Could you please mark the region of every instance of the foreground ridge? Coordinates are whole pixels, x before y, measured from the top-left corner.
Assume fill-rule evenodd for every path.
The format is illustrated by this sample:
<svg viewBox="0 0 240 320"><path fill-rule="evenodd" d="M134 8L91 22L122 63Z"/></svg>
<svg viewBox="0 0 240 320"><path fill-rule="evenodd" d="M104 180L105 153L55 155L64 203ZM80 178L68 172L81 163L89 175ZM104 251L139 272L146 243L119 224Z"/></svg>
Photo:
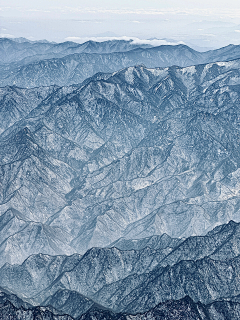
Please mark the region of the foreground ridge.
<svg viewBox="0 0 240 320"><path fill-rule="evenodd" d="M240 313L240 303L224 301L218 301L208 305L206 305L199 303L194 303L190 297L187 296L182 299L175 301L171 300L164 303L159 304L155 307L147 312L140 314L132 315L117 313L111 311L95 308L91 309L76 320L92 320L96 319L103 320L143 320L148 319L155 320L178 320L182 319L187 320L213 320L217 319L228 320L235 320L239 319ZM1 319L9 320L15 319L28 320L38 318L42 320L70 320L74 318L67 315L60 315L54 314L50 311L42 307L35 307L30 309L18 308L15 307L8 301L3 304L0 304L0 315Z"/></svg>
<svg viewBox="0 0 240 320"><path fill-rule="evenodd" d="M140 312L145 313L160 303L169 300L177 300L188 295L196 304L199 300L202 304L210 304L223 298L227 301L239 301L240 292L239 279L238 275L240 271L240 223L231 221L227 224L219 226L203 236L196 236L185 239L172 239L166 235L155 237L150 242L150 238L134 241L135 247L137 242L141 245L139 249L121 250L115 247L105 248L91 248L84 255L74 254L70 256L63 255L53 256L40 254L30 256L20 265L5 264L0 270L0 285L30 302L39 305L50 306L64 314L68 314L75 318L93 309L105 309L120 313L136 314ZM124 244L121 239L120 243Z"/></svg>

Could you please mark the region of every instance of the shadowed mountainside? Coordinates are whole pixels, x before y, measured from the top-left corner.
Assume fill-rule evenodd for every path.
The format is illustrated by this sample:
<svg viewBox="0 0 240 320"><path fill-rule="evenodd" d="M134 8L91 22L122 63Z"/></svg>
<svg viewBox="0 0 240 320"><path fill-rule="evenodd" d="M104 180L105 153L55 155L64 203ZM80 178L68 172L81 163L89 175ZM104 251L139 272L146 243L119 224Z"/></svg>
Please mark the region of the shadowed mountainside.
<svg viewBox="0 0 240 320"><path fill-rule="evenodd" d="M41 305L50 305L61 312L77 317L94 308L105 308L119 312L126 312L130 314L149 311L159 303L169 300L177 300L183 298L187 295L196 303L200 300L203 304L208 304L220 299L235 301L240 294L239 277L240 225L231 221L227 224L219 226L204 236L190 237L184 240L170 239L166 242L166 237L158 237L157 249L149 248L147 239L142 239L141 243L145 242L147 246L139 250L127 250L123 251L116 248L93 248L88 250L85 255L59 256L54 257L40 254L31 256L21 265L13 265L5 264L0 270L0 285L7 288L19 296Z"/></svg>
<svg viewBox="0 0 240 320"><path fill-rule="evenodd" d="M216 225L232 220L239 221L239 117L239 59L232 62L223 62L184 68L147 69L141 66L125 69L113 74L99 74L79 86L43 88L36 107L29 109L29 89L9 89L4 93L8 99L18 94L26 111L16 116L13 124L6 122L0 124L2 132L0 153L1 199L0 209L3 221L1 250L4 258L2 262L21 262L30 254L41 252L47 254L84 253L89 247L100 246L104 247L120 238L131 239L145 238L166 233L173 238L205 233ZM27 231L30 224L42 233L40 247L33 246L35 236ZM28 241L30 245L24 256L22 248Z"/></svg>

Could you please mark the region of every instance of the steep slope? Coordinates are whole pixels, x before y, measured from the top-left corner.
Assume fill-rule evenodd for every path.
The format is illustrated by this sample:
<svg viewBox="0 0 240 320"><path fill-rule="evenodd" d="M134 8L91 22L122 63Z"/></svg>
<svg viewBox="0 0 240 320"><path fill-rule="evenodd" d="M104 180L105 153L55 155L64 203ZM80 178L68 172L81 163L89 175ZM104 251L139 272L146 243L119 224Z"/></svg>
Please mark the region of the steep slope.
<svg viewBox="0 0 240 320"><path fill-rule="evenodd" d="M169 299L179 299L185 295L189 295L196 301L210 302L210 301L221 298L222 294L229 295L237 295L236 291L238 280L237 271L230 275L228 270L232 270L230 259L234 257L237 265L239 257L239 224L231 223L216 228L203 237L192 237L188 238L175 248L159 262L158 266L151 272L146 277L134 275L104 287L96 293L93 297L95 301L100 301L104 305L119 311L126 311L130 312L131 307L136 312L148 310L161 301ZM128 304L130 300L134 301L129 307ZM144 286L148 283L148 289ZM225 279L230 277L229 282ZM146 294L147 290L152 293Z"/></svg>
<svg viewBox="0 0 240 320"><path fill-rule="evenodd" d="M238 182L239 168L239 59L232 62L224 62L185 68L174 67L162 69L150 69L140 66L125 69L113 74L99 74L79 86L57 89L21 120L2 133L1 138L5 145L3 154L4 176L10 176L12 156L9 147L27 127L29 138L23 139L14 150L32 150L24 161L25 169L23 177L27 172L27 166L37 168L38 182L43 178L41 202L46 209L33 202L32 189L24 194L26 201L13 202L17 194L14 182L9 190L8 181L3 187L4 202L0 209L3 215L10 207L24 213L25 218L46 224L51 227L61 227L63 231L70 235L71 246L78 252L82 253L92 246L106 246L120 238L131 239L143 238L166 233L173 237L185 237L196 234L204 234L214 226L232 220L239 221L239 186ZM55 172L55 184L45 172ZM37 157L39 162L33 161ZM51 200L47 197L51 194Z"/></svg>
<svg viewBox="0 0 240 320"><path fill-rule="evenodd" d="M194 303L192 299L187 296L185 298L176 301L172 300L160 304L145 313L133 315L129 314L117 314L113 312L94 307L81 316L75 319L82 320L92 320L96 319L113 320L142 320L146 319L161 320L176 320L180 319L195 320L213 320L217 319L228 320L235 320L239 319L240 311L240 303L220 301L207 305L199 303ZM57 315L42 307L35 307L30 309L16 308L8 301L0 305L0 316L4 319L25 319L40 318L43 320L47 319L56 320L70 320L74 318L67 315Z"/></svg>
<svg viewBox="0 0 240 320"><path fill-rule="evenodd" d="M3 88L0 88L0 133L1 133L16 122L20 120L25 117L28 113L38 106L44 99L55 91L57 87L52 87L29 89L23 89L15 87L7 87Z"/></svg>
<svg viewBox="0 0 240 320"><path fill-rule="evenodd" d="M1 278L0 282L1 286L7 287L12 291L29 298L34 298L37 302L41 303L49 296L54 294L60 289L66 289L73 290L85 296L90 297L104 286L115 282L135 273L140 274L153 270L160 260L172 250L171 248L166 248L162 250L156 251L146 248L139 251L120 251L115 248L109 249L91 248L83 257L79 255L67 256L59 256L53 257L40 254L31 256L21 265L13 265L5 264L0 270Z"/></svg>
<svg viewBox="0 0 240 320"><path fill-rule="evenodd" d="M0 81L0 86L15 85L25 87L34 87L41 86L58 85L62 86L79 83L99 72L113 72L123 68L135 65L143 64L150 68L159 67L165 67L173 65L187 66L204 62L201 56L201 54L186 46L182 45L176 46L163 46L146 49L136 49L125 52L103 53L86 53L67 55L63 57L59 58L54 57L50 59L45 59L38 61L27 63L20 62L9 65L4 65L0 67L2 75Z"/></svg>
<svg viewBox="0 0 240 320"><path fill-rule="evenodd" d="M52 306L64 314L68 314L75 318L77 318L88 311L88 310L97 308L102 310L106 309L105 308L99 305L90 299L85 297L77 292L68 290L64 289L66 290L59 290L53 295L46 299L42 304L43 305L48 306Z"/></svg>
<svg viewBox="0 0 240 320"><path fill-rule="evenodd" d="M0 89L0 116L3 120L0 126L0 285L7 290L1 294L0 314L7 317L9 312L15 317L26 318L37 317L58 319L63 311L73 317L123 318L187 317L201 319L235 318L239 315L240 231L239 205L240 129L239 125L240 81L240 59L181 68L176 66L152 69L139 65L111 73L98 73L80 84L66 87L51 86L26 89L8 87ZM169 54L168 48L161 48L165 55L164 63L180 52L179 59L181 63L199 58L195 52L184 46L178 46ZM216 52L216 58L237 54L238 48L227 47ZM156 54L159 48L133 50L122 54L139 54L143 57L147 50ZM25 301L52 306L31 307ZM65 71L61 74L56 73L53 77L68 79ZM40 62L40 72L45 64Z"/></svg>
<svg viewBox="0 0 240 320"><path fill-rule="evenodd" d="M148 319L157 320L177 320L181 319L192 320L214 320L218 319L227 320L235 320L239 319L240 313L240 304L231 302L219 301L212 304L206 305L199 303L194 303L192 299L187 296L185 298L176 301L170 300L164 303L161 303L152 309L144 313L135 315L117 314L109 311L105 311L97 309L90 310L85 314L80 317L79 320L84 320L86 319L91 320L95 319L118 320L144 320Z"/></svg>
<svg viewBox="0 0 240 320"><path fill-rule="evenodd" d="M37 61L41 59L56 57L60 57L75 53L102 53L123 52L131 50L137 48L146 48L151 47L151 45L145 44L134 44L132 40L127 41L123 40L116 40L100 42L88 41L84 43L80 44L69 41L61 43L56 43L44 41L30 41L26 39L22 39L22 42L17 39L0 38L0 63L10 63L23 60L24 59L28 61Z"/></svg>
<svg viewBox="0 0 240 320"><path fill-rule="evenodd" d="M18 212L14 209L8 209L0 218L0 226L1 224L0 233L1 237L0 248L1 260L0 264L1 266L5 263L18 263L26 259L30 255L39 252L46 254L70 254L74 252L74 249L67 244L69 241L69 236L58 227L50 227L41 223L25 220L20 212Z"/></svg>
<svg viewBox="0 0 240 320"><path fill-rule="evenodd" d="M159 303L171 299L177 300L188 294L195 302L210 303L223 297L235 301L240 293L239 288L239 272L240 224L230 222L229 224L217 227L205 236L201 237L190 237L173 248L165 247L161 250L151 250L148 246L138 251L121 251L115 248L108 249L94 248L89 250L84 256L74 255L69 257L63 256L54 257L39 255L30 256L22 265L4 265L0 270L0 285L19 295L41 304L52 304L54 308L74 316L79 315L93 306L95 302L104 307L120 312L135 313L149 310ZM163 243L160 237L158 248ZM74 308L75 303L79 308Z"/></svg>
<svg viewBox="0 0 240 320"><path fill-rule="evenodd" d="M121 281L111 284L102 288L94 296L95 301L101 301L102 304L110 308L117 308L118 301L125 300L126 302L123 303L121 302L119 307L121 308L116 310L123 310L126 311L124 303L129 303L130 299L134 300L133 305L129 306L129 313L131 308L137 312L140 310L138 309L141 304L141 309L144 303L142 302L141 298L138 302L133 299L137 299L137 297L142 297L146 304L144 310L147 310L160 301L165 301L166 299L174 298L177 299L184 296L184 294L189 294L195 301L201 300L201 301L210 302L216 298L221 298L223 293L225 296L231 294L230 291L234 296L236 293L234 288L236 283L238 283L237 271L234 276L233 275L230 282L226 282L225 278L229 276L228 271L226 271L232 269L231 264L233 263L229 260L233 255L231 255L231 249L228 256L228 249L239 245L238 240L236 240L238 237L237 233L234 232L236 236L235 240L232 242L231 232L225 239L222 238L226 235L229 225L225 226L218 236L213 238L209 235L200 239L199 237L192 237L187 240L172 250L166 257L161 260L157 268L154 269L148 276L151 274L149 279L141 276L130 276ZM218 262L217 260L204 259L204 260L197 260L209 255L213 257L215 256L215 252L221 251L221 255L217 255ZM145 296L146 293L145 288L147 281L149 281L149 296ZM222 273L222 278L219 283L213 285ZM239 259L239 250L237 249L235 255L235 259ZM215 277L215 271L212 270L219 270L219 276ZM218 249L215 250L216 247L212 247L213 242L216 245L218 243ZM209 278L201 279L203 275L209 275ZM172 293L167 293L167 297L165 296L164 290L168 291ZM134 303L136 302L136 309L134 309ZM132 297L129 297L129 294L131 292ZM170 269L168 265L173 266ZM158 283L154 285L154 281ZM211 289L212 284L214 289ZM195 258L195 262L193 260L190 260ZM222 292L222 288L225 288ZM222 268L221 270L217 268ZM199 271L201 275L199 276ZM155 301L151 304L153 300ZM188 259L190 262L187 262Z"/></svg>
<svg viewBox="0 0 240 320"><path fill-rule="evenodd" d="M21 299L17 296L13 294L2 288L0 288L0 305L1 305L8 301L12 303L16 308L20 308L22 307L26 309L32 308L32 305Z"/></svg>
<svg viewBox="0 0 240 320"><path fill-rule="evenodd" d="M149 247L156 250L158 249L173 248L180 244L184 240L177 238L172 238L166 234L164 234L160 236L152 236L147 238L139 239L129 239L121 238L109 245L109 247L115 247L121 250L140 250L144 248Z"/></svg>
<svg viewBox="0 0 240 320"><path fill-rule="evenodd" d="M64 163L52 158L40 147L36 143L28 128L25 128L17 133L9 136L7 140L2 141L0 150L1 162L1 201L3 208L6 203L14 202L14 197L19 197L18 209L21 210L21 202L26 206L26 201L30 200L30 196L32 197L31 202L27 204L30 211L25 213L25 218L28 214L28 217L40 221L45 208L49 212L58 208L66 203L64 195L71 190L70 183L71 179L74 178L74 171ZM25 194L21 194L21 190L25 190ZM48 191L46 192L46 186ZM36 203L34 204L34 199Z"/></svg>
<svg viewBox="0 0 240 320"><path fill-rule="evenodd" d="M141 284L122 300L118 305L117 310L123 310L126 312L142 312L150 309L160 302L170 299L179 299L189 294L195 302L200 301L204 303L209 303L220 298L225 294L226 296L237 295L239 294L239 282L238 278L239 268L239 256L231 260L224 261L218 261L207 258L195 261L182 261L170 267L169 266L163 269L156 269L152 272L146 285Z"/></svg>
<svg viewBox="0 0 240 320"><path fill-rule="evenodd" d="M6 287L17 294L20 297L30 298L43 290L53 283L62 273L72 270L78 264L81 259L81 256L77 254L70 256L53 256L38 254L27 258L22 265L12 265L6 264L1 268L3 277L2 281L3 287Z"/></svg>
<svg viewBox="0 0 240 320"><path fill-rule="evenodd" d="M132 86L139 86L144 98L133 101L128 95L123 97L121 102L117 102L114 95L106 97L119 106L124 105L124 110L129 109L132 113L139 114L147 120L151 130L146 132L144 137L137 147L132 149L129 153L118 161L87 176L86 184L93 186L97 189L95 193L86 197L82 186L82 191L76 190L74 197L79 194L85 196L81 201L82 208L87 197L87 206L93 201L92 206L104 200L111 212L98 218L95 229L103 230L102 225L109 225L109 214L118 216L118 225L111 221L112 232L107 231L103 236L105 242L100 242L102 246L107 245L107 241L113 241L111 234L119 237L123 236L131 238L142 237L165 232L174 237L204 232L214 221L218 220L220 216L217 212L223 212L222 218L225 219L224 214L227 203L237 208L237 198L232 187L226 185L225 181L238 174L238 129L237 124L229 125L228 115L231 111L236 122L238 115L238 96L235 85L230 87L223 82L229 80L236 71L232 71L232 76L226 71L223 76L225 80L218 80L214 68L220 71L221 67L216 64L208 67L208 75L214 83L209 83L208 80L203 81L202 88L203 93L196 93L197 78L192 89L187 87L186 80L191 81L198 73L192 69L185 69L190 72L182 77L177 68L178 77L164 74L166 78L160 82L154 96L147 92L148 86L141 85L138 80L143 78L133 70L127 70L134 80ZM97 121L98 109L88 103L85 108L90 111ZM108 84L117 80L117 76L123 81L123 72L104 81ZM86 235L81 228L79 233L80 237L76 241L83 244L86 240ZM238 219L238 212L228 211L228 215L234 219ZM165 221L165 229L159 229L162 219ZM99 245L99 239L91 242L90 246ZM180 228L176 228L172 225L179 226L179 221L185 221ZM150 213L147 217L140 214L146 211ZM179 212L173 219L172 212ZM99 103L94 101L94 106L99 107ZM118 143L122 135L118 132ZM222 138L217 137L222 130ZM202 76L207 71L202 69ZM78 98L82 97L83 88ZM132 220L125 222L125 217ZM225 96L229 98L220 102ZM215 89L215 97L211 95ZM116 231L126 229L121 233ZM234 91L228 94L229 89ZM159 104L162 108L156 109ZM191 76L190 70L195 74ZM171 92L166 85L171 87ZM95 159L94 164L99 164Z"/></svg>
<svg viewBox="0 0 240 320"><path fill-rule="evenodd" d="M240 58L240 46L229 46L216 50L205 52L198 52L184 45L168 46L163 46L148 48L147 46L135 45L130 42L113 42L112 41L100 43L89 42L80 45L69 42L59 44L39 43L40 53L42 48L44 54L34 55L34 52L26 51L30 56L18 62L17 56L22 52L20 50L17 55L13 47L13 56L16 55L16 62L9 64L4 64L0 65L1 77L0 82L0 86L15 85L23 87L31 87L55 85L63 86L80 83L98 72L113 72L126 67L143 64L148 68L165 67L169 67L175 65L182 67L219 61L228 61ZM38 42L33 45L33 51L37 49ZM24 46L26 43L20 43L16 46ZM27 42L27 46L32 45ZM7 50L11 50L11 45ZM12 55L6 55L7 58Z"/></svg>
<svg viewBox="0 0 240 320"><path fill-rule="evenodd" d="M37 145L33 139L29 130L25 128L1 143L0 154L1 167L0 165L1 178L0 182L1 198L0 196L2 214L0 218L0 225L1 241L0 245L1 259L1 265L7 262L13 263L25 260L29 255L39 252L49 254L56 254L73 253L74 249L70 247L71 236L59 227L52 227L45 224L47 218L46 214L50 216L59 208L66 206L68 202L65 198L65 194L71 190L70 182L74 175L74 171L64 163L52 158Z"/></svg>
<svg viewBox="0 0 240 320"><path fill-rule="evenodd" d="M29 309L20 308L16 308L11 302L7 301L3 304L0 304L0 317L1 319L10 320L14 319L15 320L29 320L33 319L50 320L73 320L73 318L67 315L56 315L50 311L46 308L42 307L36 307Z"/></svg>

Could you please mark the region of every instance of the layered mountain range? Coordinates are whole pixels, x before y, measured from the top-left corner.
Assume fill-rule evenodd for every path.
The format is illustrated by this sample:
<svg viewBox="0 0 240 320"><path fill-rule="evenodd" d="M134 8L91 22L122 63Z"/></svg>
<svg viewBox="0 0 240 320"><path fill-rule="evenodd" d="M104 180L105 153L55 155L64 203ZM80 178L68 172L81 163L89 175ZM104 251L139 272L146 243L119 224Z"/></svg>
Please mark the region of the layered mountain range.
<svg viewBox="0 0 240 320"><path fill-rule="evenodd" d="M12 39L4 38L0 38L0 42L1 64L6 63L12 63L17 61L21 61L28 58L33 61L38 60L45 58L57 57L61 57L72 54L78 53L103 53L124 52L139 48L148 48L152 47L151 45L142 43L137 44L132 40L127 41L125 40L111 40L102 42L88 41L81 44L70 41L62 43L58 43L46 41L30 41L24 38L18 39L20 38Z"/></svg>
<svg viewBox="0 0 240 320"><path fill-rule="evenodd" d="M17 41L2 39L1 85L9 84L0 88L0 318L29 319L36 317L44 319L203 319L239 319L240 286L239 282L240 250L240 170L240 58L239 46L231 46L214 51L199 53L183 45L154 47L136 45L130 41L98 43L89 42L84 44ZM13 85L16 78L20 87Z"/></svg>
<svg viewBox="0 0 240 320"><path fill-rule="evenodd" d="M128 239L142 238L166 233L172 237L185 237L196 234L204 234L216 225L232 220L239 221L239 118L239 73L240 59L229 62L225 62L182 68L177 67L150 69L141 66L131 67L112 74L97 75L80 85L67 87L48 87L33 89L23 89L8 87L2 89L1 130L0 160L1 164L1 218L3 222L1 250L2 254L2 264L6 261L13 263L22 261L32 253L60 254L83 253L89 248L96 246L104 247L122 237ZM35 232L27 232L29 228Z"/></svg>
<svg viewBox="0 0 240 320"><path fill-rule="evenodd" d="M231 221L227 224L217 227L204 236L197 236L184 239L172 239L166 235L139 240L134 242L137 247L137 242L142 245L144 240L147 246L142 248L120 250L115 247L107 248L93 248L89 250L82 256L75 254L71 256L51 256L40 254L31 256L20 265L13 265L5 264L0 270L0 286L9 290L2 290L1 301L4 310L14 307L23 310L35 310L33 306L40 305L45 306L36 310L44 310L57 316L67 314L76 319L102 318L117 319L121 317L132 318L131 314L138 318L147 317L163 319L187 319L188 312L192 314L190 319L218 319L222 313L222 319L238 319L240 287L239 280L240 224Z"/></svg>
<svg viewBox="0 0 240 320"><path fill-rule="evenodd" d="M0 86L15 85L21 87L33 87L54 85L65 86L79 83L92 76L98 72L111 73L123 68L129 67L142 64L149 68L162 67L169 67L173 65L184 67L199 64L221 61L227 61L240 58L240 45L230 45L220 49L203 52L198 52L183 44L172 46L168 46L164 45L156 47L146 44L138 44L131 41L117 40L101 42L97 42L89 41L82 44L71 42L58 43L42 42L17 41L2 38L0 41Z"/></svg>

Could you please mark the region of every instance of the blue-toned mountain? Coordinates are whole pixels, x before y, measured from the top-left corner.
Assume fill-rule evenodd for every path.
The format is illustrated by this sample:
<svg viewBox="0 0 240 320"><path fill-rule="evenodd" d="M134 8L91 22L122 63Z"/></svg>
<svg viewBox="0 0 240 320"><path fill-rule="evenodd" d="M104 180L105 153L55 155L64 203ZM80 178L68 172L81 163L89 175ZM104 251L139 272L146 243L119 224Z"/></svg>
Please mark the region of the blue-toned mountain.
<svg viewBox="0 0 240 320"><path fill-rule="evenodd" d="M173 245L175 239L168 239L166 243L166 237L162 237L155 241L155 246L158 242L157 250L151 249L147 246L139 250L120 250L116 248L91 248L82 256L75 254L71 256L51 256L39 254L31 256L21 265L13 265L5 264L0 270L0 285L15 293L20 297L37 304L48 306L50 305L60 313L66 313L75 318L81 316L86 312L91 313L93 309L104 309L131 314L136 314L140 312L147 312L163 301L160 307L169 306L166 300L174 300L183 299L187 295L193 299L195 307L199 300L205 304L210 304L214 312L214 301L226 301L222 305L233 313L238 304L230 301L238 302L239 292L239 280L240 224L231 221L227 224L219 226L204 236L197 236L184 239ZM178 302L169 302L177 309ZM142 239L141 243L147 243L147 239ZM221 308L216 304L219 313Z"/></svg>
<svg viewBox="0 0 240 320"><path fill-rule="evenodd" d="M138 48L147 48L152 47L151 45L142 43L136 44L131 40L112 40L100 42L91 41L87 41L81 44L70 41L68 41L61 43L57 43L45 41L30 41L26 39L22 38L12 39L4 38L0 38L0 63L11 63L24 60L26 62L34 61L38 61L44 59L56 57L62 57L70 54L79 53L102 53L123 52L131 50Z"/></svg>
<svg viewBox="0 0 240 320"><path fill-rule="evenodd" d="M64 87L38 88L39 102L28 107L27 92L21 93L22 105L26 106L26 111L15 117L14 124L6 122L1 129L1 214L5 214L9 209L15 209L20 213L23 220L41 224L47 228L60 228L63 232L66 245L71 247L74 252L83 253L89 248L95 246L106 246L122 237L126 239L138 239L166 233L172 237L186 237L197 234L204 234L216 225L232 220L239 221L239 142L240 64L238 59L230 62L222 62L183 68L176 67L151 69L141 66L131 67L112 74L98 74L77 86ZM24 89L7 90L6 99L11 99L12 95ZM35 251L50 254L54 253L47 251ZM11 111L5 108L7 114Z"/></svg>
<svg viewBox="0 0 240 320"><path fill-rule="evenodd" d="M113 320L144 320L148 319L155 320L178 320L182 319L191 320L214 320L218 319L227 320L235 320L239 319L240 313L240 304L238 303L221 301L215 302L211 304L205 305L201 303L196 303L190 298L187 296L180 300L170 300L166 302L158 304L157 306L148 311L144 313L140 313L135 315L125 314L117 314L109 311L96 309L89 310L88 312L80 317L79 320L92 320L96 319Z"/></svg>
<svg viewBox="0 0 240 320"><path fill-rule="evenodd" d="M2 55L3 62L0 66L1 77L0 78L0 86L15 85L22 87L32 87L56 85L63 86L67 86L73 84L77 84L92 76L98 72L111 73L124 68L142 64L149 68L164 67L169 67L175 65L182 67L219 61L228 61L240 58L240 45L231 45L220 49L204 52L198 52L183 44L174 46L166 45L155 47L142 44L136 44L132 41L117 41L95 42L89 41L83 44L78 44L71 42L67 42L56 44L45 42L17 42L7 39L0 39L0 48Z"/></svg>

